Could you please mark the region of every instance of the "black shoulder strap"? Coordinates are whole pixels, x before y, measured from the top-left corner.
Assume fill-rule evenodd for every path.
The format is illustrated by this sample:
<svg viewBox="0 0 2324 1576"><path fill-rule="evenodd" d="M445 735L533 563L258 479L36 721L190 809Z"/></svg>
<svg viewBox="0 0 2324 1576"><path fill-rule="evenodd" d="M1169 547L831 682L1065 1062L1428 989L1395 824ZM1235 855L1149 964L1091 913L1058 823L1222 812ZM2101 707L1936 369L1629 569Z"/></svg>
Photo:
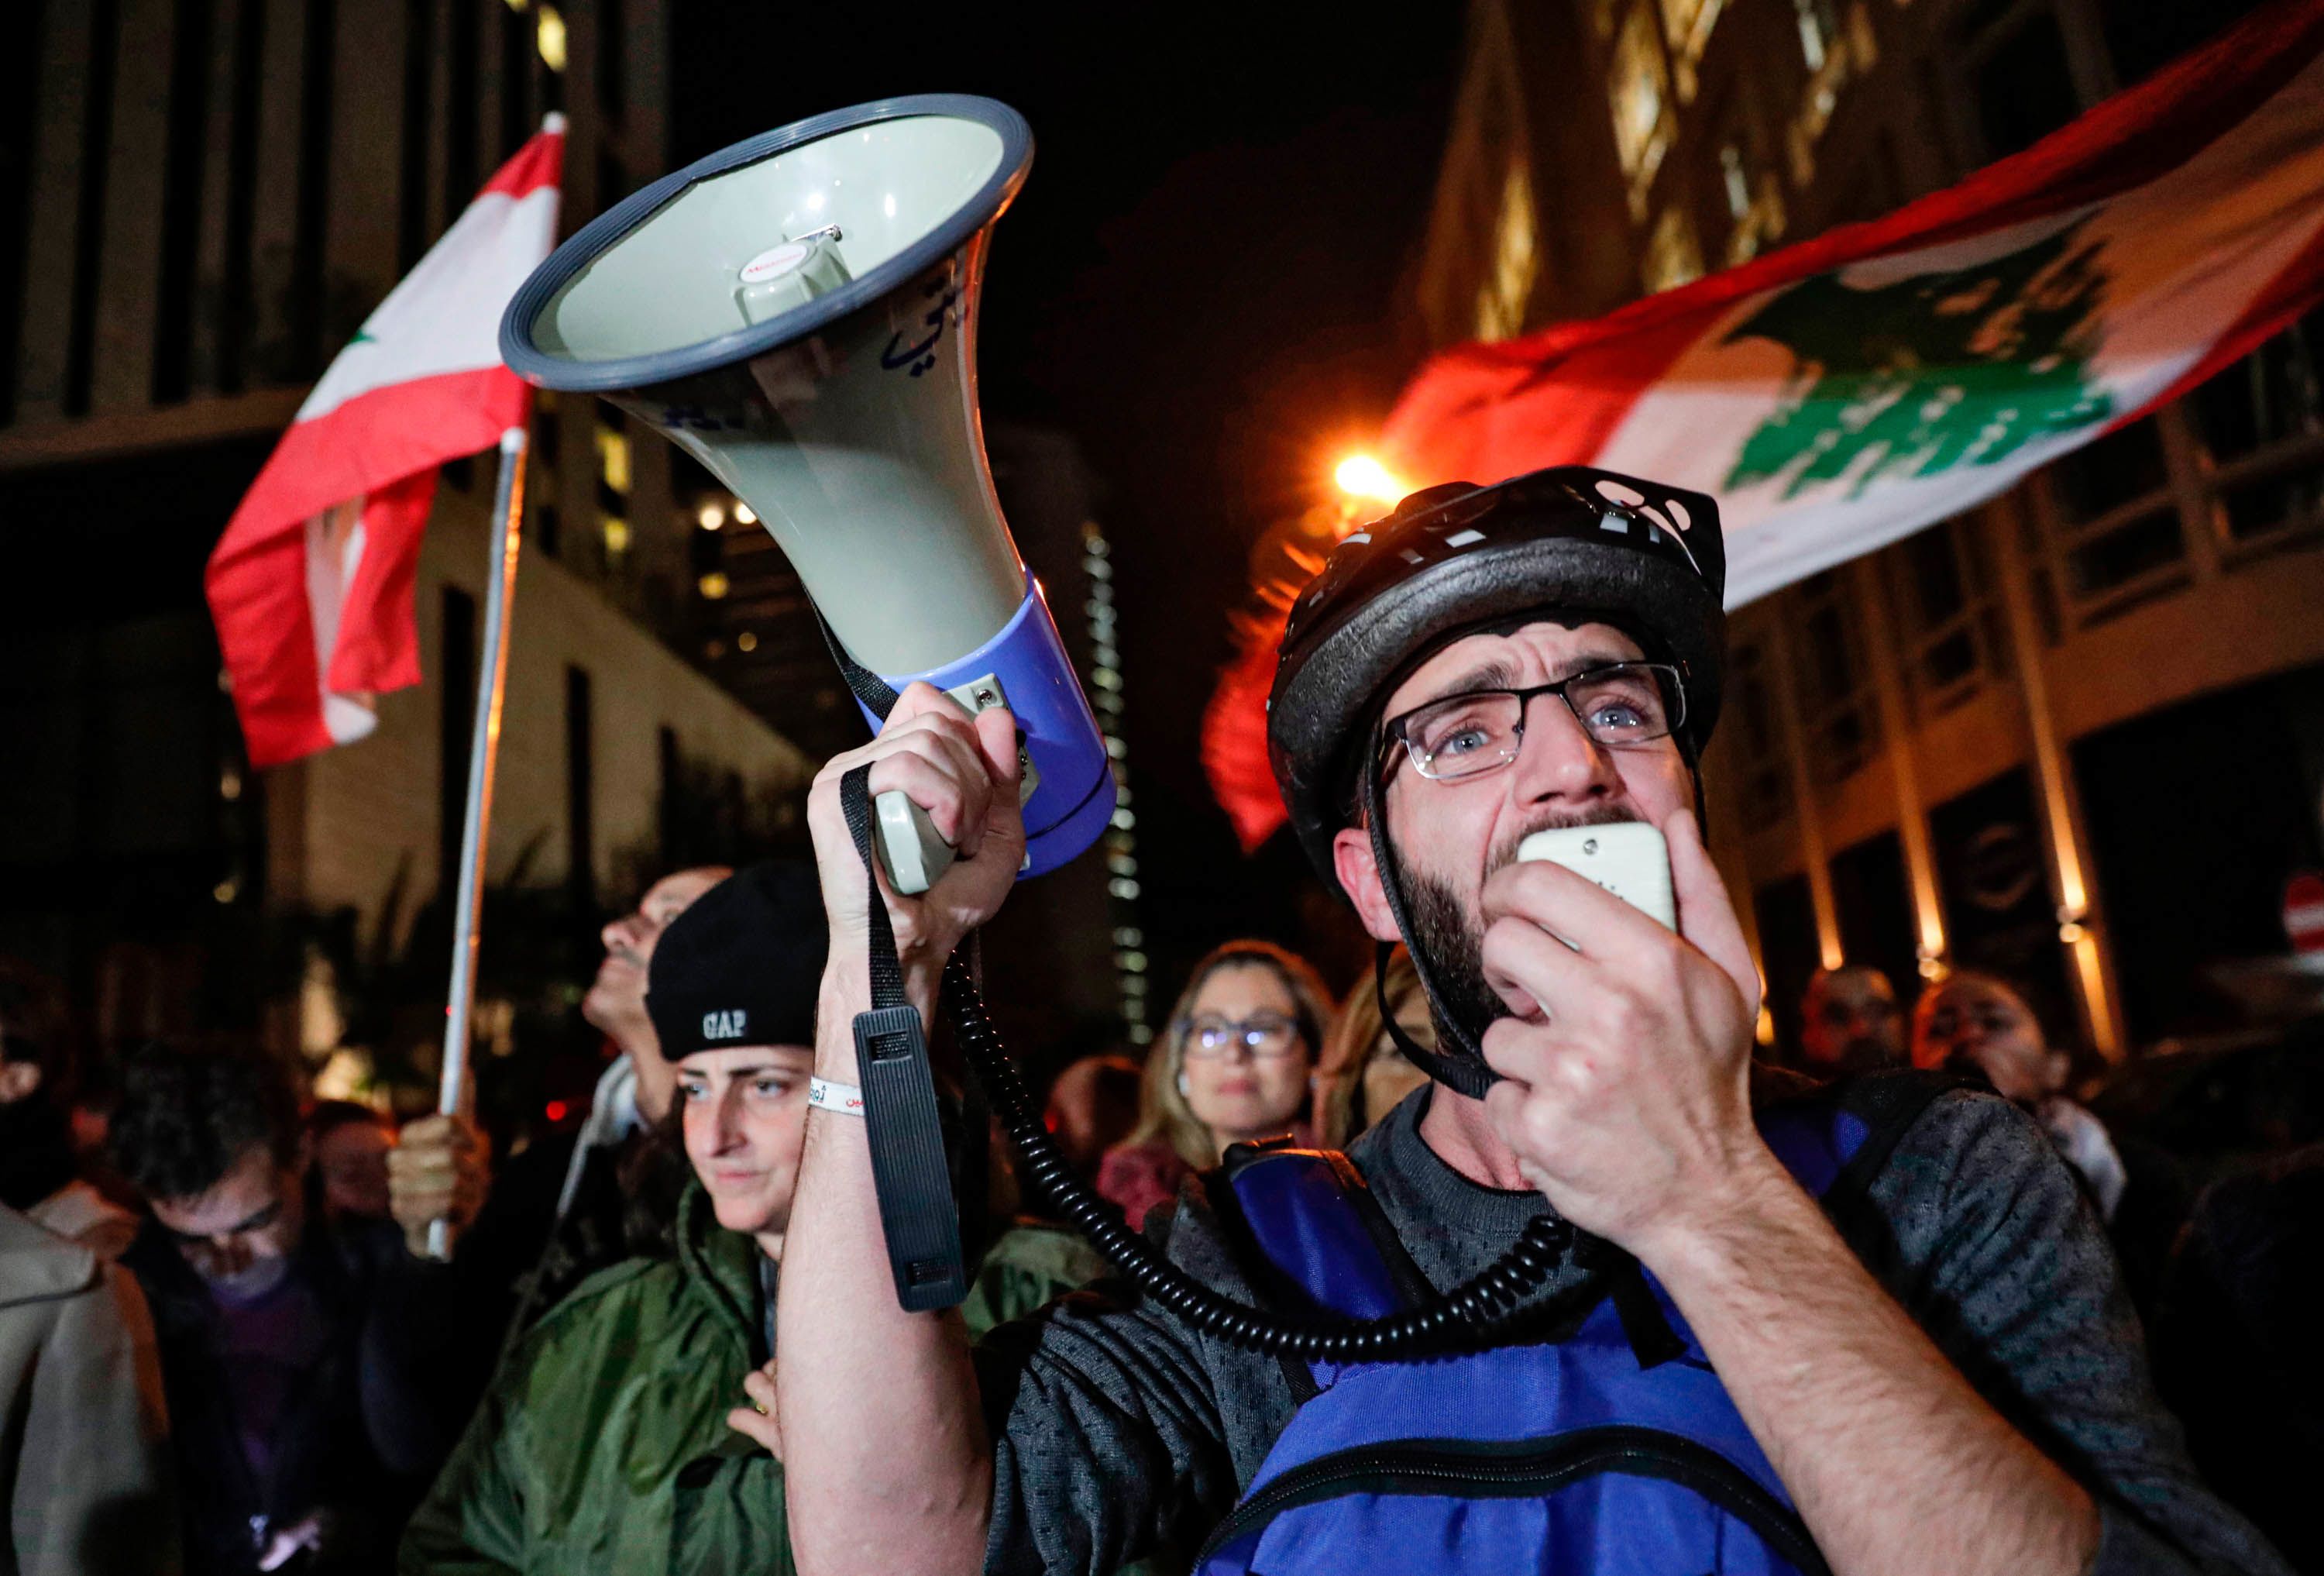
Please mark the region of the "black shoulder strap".
<svg viewBox="0 0 2324 1576"><path fill-rule="evenodd" d="M1899 1141L1935 1101L1952 1091L1978 1089L1978 1081L1950 1071L1903 1071L1866 1074L1844 1081L1825 1095L1864 1125L1864 1137L1821 1199L1828 1217L1859 1257L1885 1255L1891 1240L1890 1230L1870 1194L1871 1185L1888 1164Z"/></svg>

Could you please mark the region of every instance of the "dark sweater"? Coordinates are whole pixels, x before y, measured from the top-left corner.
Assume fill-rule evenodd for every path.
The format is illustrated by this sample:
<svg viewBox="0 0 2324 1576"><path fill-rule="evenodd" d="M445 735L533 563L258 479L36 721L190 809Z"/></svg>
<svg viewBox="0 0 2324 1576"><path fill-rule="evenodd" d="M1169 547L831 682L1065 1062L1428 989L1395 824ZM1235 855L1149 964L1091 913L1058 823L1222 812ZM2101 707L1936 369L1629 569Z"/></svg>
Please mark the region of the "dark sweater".
<svg viewBox="0 0 2324 1576"><path fill-rule="evenodd" d="M2198 1480L2175 1422L2153 1396L2141 1337L2103 1230L2042 1130L2014 1107L1993 1097L1957 1091L1938 1096L1904 1130L1858 1210L1835 1214L1852 1248L1990 1402L2094 1494L2104 1519L2096 1576L2191 1571L2286 1572L2262 1537ZM1158 1547L1194 1548L1236 1501L1295 1409L1278 1363L1197 1334L1125 1286L1111 1285L992 1332L976 1355L997 1459L987 1571L1104 1572ZM1427 1100L1411 1099L1351 1147L1351 1155L1422 1272L1442 1292L1492 1264L1545 1205L1537 1193L1489 1190L1462 1177L1431 1152L1416 1130ZM1180 1267L1239 1300L1253 1299L1197 1186L1156 1212L1147 1230ZM1577 1273L1566 1269L1542 1294L1552 1296Z"/></svg>

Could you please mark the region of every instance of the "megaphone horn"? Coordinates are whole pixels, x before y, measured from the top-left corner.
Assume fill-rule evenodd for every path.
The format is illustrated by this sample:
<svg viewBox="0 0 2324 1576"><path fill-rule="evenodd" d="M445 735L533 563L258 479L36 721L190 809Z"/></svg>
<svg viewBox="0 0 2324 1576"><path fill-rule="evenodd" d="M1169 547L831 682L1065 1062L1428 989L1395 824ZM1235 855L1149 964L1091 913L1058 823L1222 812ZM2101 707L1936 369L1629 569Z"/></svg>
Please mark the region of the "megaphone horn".
<svg viewBox="0 0 2324 1576"><path fill-rule="evenodd" d="M541 388L602 393L694 456L758 514L798 572L874 726L889 696L918 679L950 692L972 711L1006 704L1022 729L1028 875L1056 868L1095 843L1114 812L1116 791L1105 749L1040 591L1015 548L994 493L974 397L973 327L991 227L1024 180L1033 152L1029 127L1012 108L979 97L934 95L890 99L802 121L727 148L634 193L562 244L516 293L502 323L501 349L510 367ZM899 892L925 890L953 856L917 804L889 793L877 805L881 859Z"/></svg>

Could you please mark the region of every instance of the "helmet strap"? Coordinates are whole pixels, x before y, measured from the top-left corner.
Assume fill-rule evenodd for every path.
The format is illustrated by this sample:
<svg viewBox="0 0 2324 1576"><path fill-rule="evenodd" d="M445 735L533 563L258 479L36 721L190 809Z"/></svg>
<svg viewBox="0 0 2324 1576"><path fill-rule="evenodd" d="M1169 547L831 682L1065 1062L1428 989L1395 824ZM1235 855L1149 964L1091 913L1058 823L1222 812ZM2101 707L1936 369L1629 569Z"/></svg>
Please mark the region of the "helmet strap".
<svg viewBox="0 0 2324 1576"><path fill-rule="evenodd" d="M1377 765L1382 753L1383 735L1376 727L1372 734L1363 777L1365 817L1383 895L1438 1025L1459 1049L1453 1055L1421 1047L1397 1020L1386 1000L1385 980L1392 943L1378 943L1375 963L1375 986L1384 1029L1400 1052L1431 1078L1468 1097L1480 1100L1499 1077L1483 1060L1480 1049L1446 1006L1434 978L1435 967L1418 943L1406 905L1392 847L1387 835L1383 776Z"/></svg>

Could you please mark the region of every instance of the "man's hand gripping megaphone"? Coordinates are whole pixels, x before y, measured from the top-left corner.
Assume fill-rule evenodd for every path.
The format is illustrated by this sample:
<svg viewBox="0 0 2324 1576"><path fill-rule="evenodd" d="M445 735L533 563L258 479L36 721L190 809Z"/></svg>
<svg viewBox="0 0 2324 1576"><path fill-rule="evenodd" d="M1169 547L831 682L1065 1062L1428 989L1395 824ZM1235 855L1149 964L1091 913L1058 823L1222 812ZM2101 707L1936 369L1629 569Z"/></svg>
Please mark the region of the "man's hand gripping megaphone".
<svg viewBox="0 0 2324 1576"><path fill-rule="evenodd" d="M995 915L1018 879L1027 843L1019 795L1020 760L1016 717L1004 707L987 708L973 717L957 700L929 684L916 682L904 689L876 738L830 760L817 775L808 800L808 816L831 931L834 966L861 966L869 941L870 873L854 843L842 806L841 780L853 768L869 765L868 792L873 797L899 790L920 807L957 856L925 893L900 897L880 877L908 997L926 1012L933 1006L945 962L965 935Z"/></svg>

